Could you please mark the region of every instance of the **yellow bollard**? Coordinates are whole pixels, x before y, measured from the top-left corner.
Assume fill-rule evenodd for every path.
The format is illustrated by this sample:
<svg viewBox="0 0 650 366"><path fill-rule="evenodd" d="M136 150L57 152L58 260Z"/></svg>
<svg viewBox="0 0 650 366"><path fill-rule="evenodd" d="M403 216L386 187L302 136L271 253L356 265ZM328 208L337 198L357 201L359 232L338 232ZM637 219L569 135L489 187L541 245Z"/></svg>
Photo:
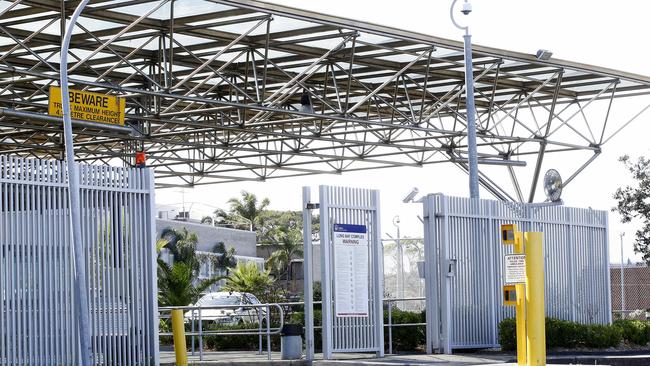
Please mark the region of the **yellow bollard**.
<svg viewBox="0 0 650 366"><path fill-rule="evenodd" d="M546 366L545 331L544 266L543 243L543 233L539 232L525 232L525 239L526 269L526 319L527 341L527 357L528 365L533 366Z"/></svg>
<svg viewBox="0 0 650 366"><path fill-rule="evenodd" d="M175 354L176 358L176 366L187 366L188 364L186 345L185 332L184 326L183 311L180 309L175 309L171 311L173 337Z"/></svg>
<svg viewBox="0 0 650 366"><path fill-rule="evenodd" d="M526 366L526 324L525 301L525 286L522 284L516 284L516 328L517 350L517 364L520 366ZM524 247L523 232L515 232L514 254L524 254Z"/></svg>

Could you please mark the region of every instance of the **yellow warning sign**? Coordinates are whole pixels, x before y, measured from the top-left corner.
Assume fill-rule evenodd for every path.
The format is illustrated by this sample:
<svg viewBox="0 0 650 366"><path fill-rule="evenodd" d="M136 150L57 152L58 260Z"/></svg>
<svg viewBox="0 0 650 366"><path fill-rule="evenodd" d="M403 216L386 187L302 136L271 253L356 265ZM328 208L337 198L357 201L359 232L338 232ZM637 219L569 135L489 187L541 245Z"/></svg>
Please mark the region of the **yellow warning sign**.
<svg viewBox="0 0 650 366"><path fill-rule="evenodd" d="M69 89L69 94L72 119L118 125L124 126L125 99L119 97L110 95L85 91ZM50 86L49 108L48 114L54 116L63 116L63 112L61 100L61 91L60 87Z"/></svg>

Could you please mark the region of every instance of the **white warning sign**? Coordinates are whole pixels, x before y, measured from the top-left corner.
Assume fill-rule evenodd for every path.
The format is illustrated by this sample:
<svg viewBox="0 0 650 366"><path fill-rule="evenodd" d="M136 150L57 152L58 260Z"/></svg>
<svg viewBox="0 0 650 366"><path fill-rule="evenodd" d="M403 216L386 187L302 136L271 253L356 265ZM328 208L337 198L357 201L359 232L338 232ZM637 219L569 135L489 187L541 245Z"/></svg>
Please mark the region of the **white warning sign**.
<svg viewBox="0 0 650 366"><path fill-rule="evenodd" d="M526 256L523 254L511 254L509 255L505 255L504 259L504 263L505 267L504 270L505 284L525 284L526 278Z"/></svg>
<svg viewBox="0 0 650 366"><path fill-rule="evenodd" d="M369 313L369 275L368 240L367 229L365 225L335 224L333 232L335 267L334 275L335 283L335 311L337 317L367 317Z"/></svg>

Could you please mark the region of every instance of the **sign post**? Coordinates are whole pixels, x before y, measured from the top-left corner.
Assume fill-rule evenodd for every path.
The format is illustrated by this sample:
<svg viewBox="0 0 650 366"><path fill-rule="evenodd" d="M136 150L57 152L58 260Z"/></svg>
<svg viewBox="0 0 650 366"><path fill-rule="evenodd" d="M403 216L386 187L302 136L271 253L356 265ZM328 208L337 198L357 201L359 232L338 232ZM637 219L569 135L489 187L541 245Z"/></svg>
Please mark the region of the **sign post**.
<svg viewBox="0 0 650 366"><path fill-rule="evenodd" d="M514 245L514 254L504 256L504 277L503 297L505 305L516 306L517 360L518 366L529 365L541 366L546 364L545 343L544 278L544 260L542 246L543 233L537 232L519 232L514 224L501 225L502 241L504 245Z"/></svg>
<svg viewBox="0 0 650 366"><path fill-rule="evenodd" d="M516 305L517 363L520 366L526 365L527 358L526 351L526 326L525 289L526 275L525 266L526 260L524 250L523 233L517 230L517 226L513 224L501 225L502 241L504 245L514 245L514 255L505 255L505 283L503 291L504 304L509 306Z"/></svg>

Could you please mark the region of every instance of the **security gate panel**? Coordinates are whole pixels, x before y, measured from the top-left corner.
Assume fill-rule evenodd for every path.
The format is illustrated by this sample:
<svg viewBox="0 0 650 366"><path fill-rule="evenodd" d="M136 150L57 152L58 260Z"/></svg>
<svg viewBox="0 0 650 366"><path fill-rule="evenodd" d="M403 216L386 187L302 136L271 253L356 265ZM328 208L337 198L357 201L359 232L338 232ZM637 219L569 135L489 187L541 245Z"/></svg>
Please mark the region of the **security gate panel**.
<svg viewBox="0 0 650 366"><path fill-rule="evenodd" d="M383 356L383 310L382 306L383 286L383 256L380 238L379 211L379 192L375 190L339 187L319 186L321 263L323 335L323 353L325 358L331 358L332 352L376 352L379 356Z"/></svg>
<svg viewBox="0 0 650 366"><path fill-rule="evenodd" d="M453 197L436 194L427 196L424 201L427 305L427 351L441 350L447 353L459 348L485 348L498 347L498 324L503 318L514 317L514 309L503 305L500 293L504 280L504 255L512 254L513 246L501 245L500 225L514 223L522 231L539 231L544 233L546 316L587 323L607 323L611 321L608 261L608 239L607 212L559 206L545 206Z"/></svg>
<svg viewBox="0 0 650 366"><path fill-rule="evenodd" d="M78 339L74 293L74 273L68 200L66 167L63 162L0 156L0 365L77 365ZM100 166L80 165L82 243L86 254L87 282L86 288L89 301L93 357L96 365L154 365L158 354L154 231L153 226L153 178L150 170Z"/></svg>

